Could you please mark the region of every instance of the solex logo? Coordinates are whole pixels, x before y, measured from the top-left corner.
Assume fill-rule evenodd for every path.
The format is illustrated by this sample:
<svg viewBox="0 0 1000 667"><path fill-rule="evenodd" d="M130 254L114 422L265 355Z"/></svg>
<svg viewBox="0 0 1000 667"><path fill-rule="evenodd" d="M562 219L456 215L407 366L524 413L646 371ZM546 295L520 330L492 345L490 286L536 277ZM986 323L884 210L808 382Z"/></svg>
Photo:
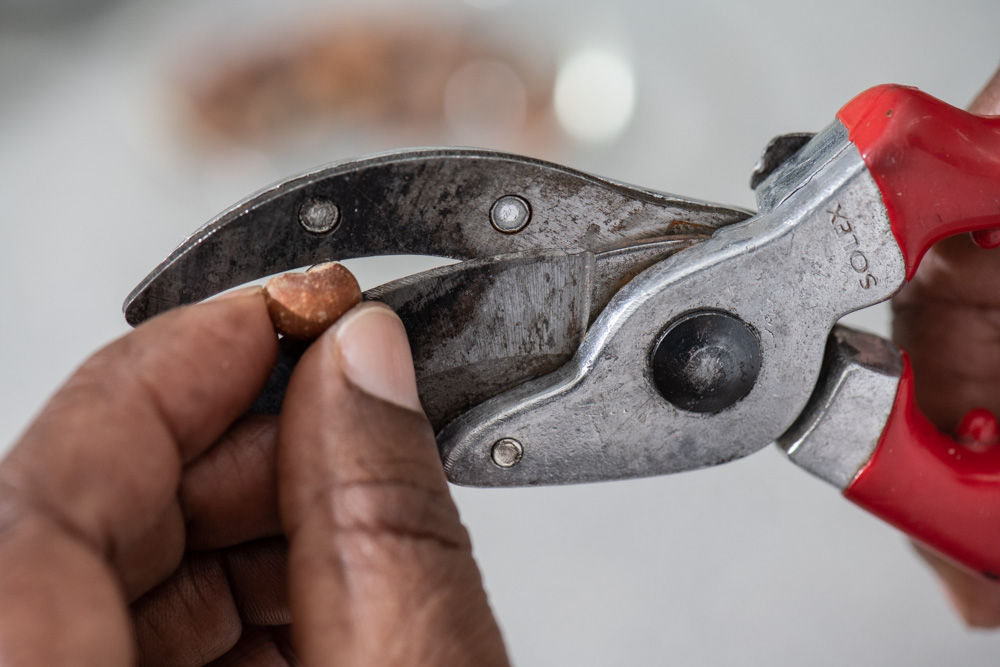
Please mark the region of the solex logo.
<svg viewBox="0 0 1000 667"><path fill-rule="evenodd" d="M851 269L859 275L859 283L862 289L869 289L878 284L878 280L869 270L869 260L861 248L860 243L847 216L842 211L842 206L838 203L835 209L826 211L830 216L830 222L842 243L842 248L847 255Z"/></svg>

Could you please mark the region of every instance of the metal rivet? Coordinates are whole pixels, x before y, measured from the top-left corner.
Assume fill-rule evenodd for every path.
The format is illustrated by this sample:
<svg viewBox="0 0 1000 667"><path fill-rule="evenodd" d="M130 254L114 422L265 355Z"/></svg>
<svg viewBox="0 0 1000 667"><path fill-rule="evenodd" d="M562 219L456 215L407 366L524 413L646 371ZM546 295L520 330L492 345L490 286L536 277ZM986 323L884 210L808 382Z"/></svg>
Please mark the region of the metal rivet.
<svg viewBox="0 0 1000 667"><path fill-rule="evenodd" d="M490 219L493 226L500 232L511 234L519 232L531 221L531 209L529 203L521 197L516 195L507 195L497 199L490 210Z"/></svg>
<svg viewBox="0 0 1000 667"><path fill-rule="evenodd" d="M521 443L512 438L503 438L494 443L491 450L491 458L495 465L502 468L510 468L515 466L521 461L523 454L523 449Z"/></svg>
<svg viewBox="0 0 1000 667"><path fill-rule="evenodd" d="M322 234L332 231L338 224L340 220L339 208L332 202L326 199L316 198L309 198L301 207L299 211L299 222L306 231L317 234Z"/></svg>

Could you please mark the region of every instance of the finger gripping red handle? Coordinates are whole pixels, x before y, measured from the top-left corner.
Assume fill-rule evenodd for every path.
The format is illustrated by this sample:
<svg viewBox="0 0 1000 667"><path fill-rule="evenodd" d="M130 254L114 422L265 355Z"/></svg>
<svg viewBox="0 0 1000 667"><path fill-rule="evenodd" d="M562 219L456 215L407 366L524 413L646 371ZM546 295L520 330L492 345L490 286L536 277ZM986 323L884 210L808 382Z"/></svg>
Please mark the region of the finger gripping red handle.
<svg viewBox="0 0 1000 667"><path fill-rule="evenodd" d="M1000 446L978 448L964 445L938 431L918 409L913 395L913 376L909 361L904 353L903 370L892 412L873 455L844 491L846 497L940 553L992 579L1000 579Z"/></svg>
<svg viewBox="0 0 1000 667"><path fill-rule="evenodd" d="M842 108L836 117L848 128L850 139L859 150L882 194L895 237L903 253L907 269L907 279L911 278L923 254L938 240L956 234L1000 227L1000 117L980 117L951 106L916 89L897 85L881 85L863 92Z"/></svg>

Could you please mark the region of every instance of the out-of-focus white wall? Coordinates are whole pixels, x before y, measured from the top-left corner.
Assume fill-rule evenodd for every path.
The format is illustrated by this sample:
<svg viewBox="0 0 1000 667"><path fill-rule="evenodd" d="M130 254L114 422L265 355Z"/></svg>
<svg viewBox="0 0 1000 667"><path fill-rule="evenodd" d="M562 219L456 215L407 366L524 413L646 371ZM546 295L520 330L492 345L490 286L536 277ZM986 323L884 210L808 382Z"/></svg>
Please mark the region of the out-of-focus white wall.
<svg viewBox="0 0 1000 667"><path fill-rule="evenodd" d="M1000 635L963 630L930 574L899 535L768 449L762 453L716 469L654 479L555 489L499 490L455 489L513 658L521 665L994 665L1000 663ZM226 205L286 174L350 155L398 147L399 134L347 131L275 156L244 148L209 154L191 150L178 135L169 81L172 65L205 44L312 15L405 11L381 2L136 0L111 3L71 21L39 16L42 5L58 12L59 3L0 1L0 269L2 328L0 348L0 443L10 443L53 389L90 351L126 330L119 308L126 293L185 236ZM993 0L884 0L719 2L430 0L406 5L404 10L483 27L517 52L544 54L558 68L584 51L597 49L618 57L605 89L628 95L619 67L635 92L633 107L608 111L613 121L604 142L576 142L560 128L539 153L584 170L668 191L752 208L747 179L761 148L773 134L824 127L843 103L870 85L889 81L912 84L959 106L967 103L1000 62L1000 5ZM854 322L887 334L887 310L854 316ZM361 265L364 282L377 283L387 264Z"/></svg>

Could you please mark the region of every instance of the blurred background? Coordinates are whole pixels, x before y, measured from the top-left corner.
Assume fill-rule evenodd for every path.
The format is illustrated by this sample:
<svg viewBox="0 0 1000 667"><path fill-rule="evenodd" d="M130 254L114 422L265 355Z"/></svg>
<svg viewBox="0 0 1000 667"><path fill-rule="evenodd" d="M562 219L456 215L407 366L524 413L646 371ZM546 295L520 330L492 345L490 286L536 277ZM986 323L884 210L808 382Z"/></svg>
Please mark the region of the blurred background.
<svg viewBox="0 0 1000 667"><path fill-rule="evenodd" d="M346 157L412 145L462 144L516 151L651 188L753 208L748 178L761 149L775 133L821 129L851 96L878 82L913 84L958 106L967 104L1000 62L1000 5L994 0L843 0L837 3L788 0L678 2L641 0L424 0L420 2L291 0L0 0L0 269L2 328L0 351L0 454L12 442L51 392L90 351L127 330L119 308L130 289L186 236L222 209L278 178ZM512 655L519 665L995 665L1000 663L1000 635L966 630L903 538L770 450L716 469L662 478L555 489L503 490L454 489ZM351 262L365 288L429 264L425 260ZM850 317L853 324L888 335L888 310L882 307Z"/></svg>

